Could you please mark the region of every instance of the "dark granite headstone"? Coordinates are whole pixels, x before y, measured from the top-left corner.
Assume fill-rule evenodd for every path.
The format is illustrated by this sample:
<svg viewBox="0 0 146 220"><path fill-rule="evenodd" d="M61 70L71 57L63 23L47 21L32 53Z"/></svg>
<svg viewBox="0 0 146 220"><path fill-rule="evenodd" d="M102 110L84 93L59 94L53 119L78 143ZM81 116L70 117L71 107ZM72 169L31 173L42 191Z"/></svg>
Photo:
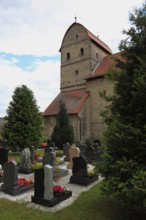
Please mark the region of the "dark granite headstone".
<svg viewBox="0 0 146 220"><path fill-rule="evenodd" d="M45 155L43 157L43 166L48 164L52 166L53 168L55 166L56 154L55 152L48 152L50 153L45 153Z"/></svg>
<svg viewBox="0 0 146 220"><path fill-rule="evenodd" d="M51 175L52 175L52 172L49 172L48 174L48 170L44 171L45 168L51 167L50 165L47 165L42 168L41 168L35 171L35 179L34 196L31 197L31 201L36 204L39 204L45 206L52 207L59 203L68 198L72 195L72 193L71 191L67 191L69 192L62 195L57 197L53 195L54 196L50 195L53 193L53 179ZM47 182L48 182L48 186L52 187L52 189L48 189L47 191L46 185L47 187ZM52 181L52 183L49 184L49 181ZM48 180L48 179L50 175L50 179Z"/></svg>
<svg viewBox="0 0 146 220"><path fill-rule="evenodd" d="M95 159L95 148L93 146L89 146L89 144L86 149L86 154L85 155L87 159L88 162L90 163L94 161Z"/></svg>
<svg viewBox="0 0 146 220"><path fill-rule="evenodd" d="M73 175L70 178L70 183L73 183L86 186L90 184L99 178L98 177L97 175L90 177L87 175L87 161L85 157L81 156L79 157L74 157L73 160L73 167L72 171Z"/></svg>
<svg viewBox="0 0 146 220"><path fill-rule="evenodd" d="M80 150L80 156L85 156L86 155L86 151L87 145L85 144L81 144L78 146Z"/></svg>
<svg viewBox="0 0 146 220"><path fill-rule="evenodd" d="M8 160L8 150L6 148L2 147L0 150L0 163L2 166L3 167L5 162L9 161Z"/></svg>
<svg viewBox="0 0 146 220"><path fill-rule="evenodd" d="M74 157L73 160L73 167L72 171L73 175L85 175L83 176L87 175L87 161L85 157L81 156L79 157Z"/></svg>
<svg viewBox="0 0 146 220"><path fill-rule="evenodd" d="M43 198L44 196L44 168L39 168L41 169L36 169L34 175L34 182L35 180L34 189L34 195L37 197Z"/></svg>

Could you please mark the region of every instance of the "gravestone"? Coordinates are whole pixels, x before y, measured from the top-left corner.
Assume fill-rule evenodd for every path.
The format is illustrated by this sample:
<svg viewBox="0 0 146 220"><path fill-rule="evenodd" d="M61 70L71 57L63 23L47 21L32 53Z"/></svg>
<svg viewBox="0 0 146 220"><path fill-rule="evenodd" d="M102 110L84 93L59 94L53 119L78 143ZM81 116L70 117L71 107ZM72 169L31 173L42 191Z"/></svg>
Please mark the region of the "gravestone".
<svg viewBox="0 0 146 220"><path fill-rule="evenodd" d="M85 157L81 156L79 157L74 157L73 160L73 166L72 171L73 175L84 176L88 175L87 174L87 161Z"/></svg>
<svg viewBox="0 0 146 220"><path fill-rule="evenodd" d="M46 153L55 152L55 148L48 146L47 145L44 149L44 155Z"/></svg>
<svg viewBox="0 0 146 220"><path fill-rule="evenodd" d="M49 152L44 154L43 159L43 166L48 164L51 165L55 170L55 164L56 156L56 152L55 151L51 151Z"/></svg>
<svg viewBox="0 0 146 220"><path fill-rule="evenodd" d="M34 153L35 151L35 147L32 145L30 148L31 157L30 158L32 163L34 161L35 157Z"/></svg>
<svg viewBox="0 0 146 220"><path fill-rule="evenodd" d="M88 163L91 163L96 160L95 155L96 152L94 147L89 145L88 145L86 149L86 154L85 155L87 159Z"/></svg>
<svg viewBox="0 0 146 220"><path fill-rule="evenodd" d="M52 166L53 168L53 178L55 179L68 175L68 170L66 169L61 168L57 168L55 161L56 163L56 152L54 151L51 152L47 153L43 156L43 168L46 164L47 166L48 164Z"/></svg>
<svg viewBox="0 0 146 220"><path fill-rule="evenodd" d="M69 149L69 153L70 161L68 165L67 164L67 169L72 169L73 165L73 158L75 157L79 157L80 155L80 149L78 148L74 145L72 145Z"/></svg>
<svg viewBox="0 0 146 220"><path fill-rule="evenodd" d="M81 156L79 157L74 157L73 159L73 163L72 176L70 178L70 183L73 183L86 186L90 184L98 179L98 175L92 176L89 177L87 174L87 159L85 157Z"/></svg>
<svg viewBox="0 0 146 220"><path fill-rule="evenodd" d="M59 197L54 196L53 191L53 167L49 165L45 165L44 168L42 168L35 170L35 174L34 178L35 178L34 192L34 196L31 197L31 201L36 204L39 204L45 206L52 207L59 203L68 198L72 195L72 192L70 192Z"/></svg>
<svg viewBox="0 0 146 220"><path fill-rule="evenodd" d="M4 164L4 182L1 187L1 191L5 192L6 193L14 196L27 191L33 188L33 184L27 185L29 186L20 187L18 184L18 165L16 161L14 160L11 161Z"/></svg>
<svg viewBox="0 0 146 220"><path fill-rule="evenodd" d="M63 149L65 157L64 160L66 161L70 161L69 150L70 146L71 147L69 143L63 145Z"/></svg>
<svg viewBox="0 0 146 220"><path fill-rule="evenodd" d="M86 151L87 145L82 143L78 146L80 150L80 156L85 156L86 155Z"/></svg>
<svg viewBox="0 0 146 220"><path fill-rule="evenodd" d="M44 168L45 177L44 180L44 189L45 187L44 194L44 199L47 200L52 200L53 198L53 167L49 165L45 165Z"/></svg>
<svg viewBox="0 0 146 220"><path fill-rule="evenodd" d="M21 152L20 157L20 161L19 172L22 173L27 174L32 173L31 162L31 154L29 148L24 148Z"/></svg>
<svg viewBox="0 0 146 220"><path fill-rule="evenodd" d="M1 145L0 148L0 166L1 164L3 168L4 164L4 163L8 161L8 149L7 149Z"/></svg>
<svg viewBox="0 0 146 220"><path fill-rule="evenodd" d="M95 161L98 162L101 160L101 154L99 148L99 144L98 143L94 143L93 146L95 149Z"/></svg>

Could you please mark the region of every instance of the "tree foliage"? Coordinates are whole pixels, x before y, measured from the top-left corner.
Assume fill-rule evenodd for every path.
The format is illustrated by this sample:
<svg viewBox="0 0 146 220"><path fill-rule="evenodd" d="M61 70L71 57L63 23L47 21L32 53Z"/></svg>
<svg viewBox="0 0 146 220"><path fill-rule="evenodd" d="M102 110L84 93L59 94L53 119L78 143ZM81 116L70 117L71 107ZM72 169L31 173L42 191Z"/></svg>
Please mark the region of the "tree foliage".
<svg viewBox="0 0 146 220"><path fill-rule="evenodd" d="M108 98L105 94L105 99L110 102L103 114L103 115L107 128L104 134L103 159L103 163L101 167L101 171L105 178L103 190L106 195L113 195L125 202L125 203L143 205L143 202L146 197L146 3L139 9L135 9L129 18L131 25L128 31L122 31L127 36L125 40L121 41L119 48L121 52L122 58L121 60L116 60L116 70L115 68L108 74L108 78L114 82L114 95Z"/></svg>
<svg viewBox="0 0 146 220"><path fill-rule="evenodd" d="M59 111L56 117L56 124L53 131L51 139L55 144L57 146L61 148L64 146L62 145L68 142L68 143L72 144L74 140L74 134L72 125L69 122L69 117L67 113L67 111L63 102L61 101L60 100Z"/></svg>
<svg viewBox="0 0 146 220"><path fill-rule="evenodd" d="M6 123L4 127L2 135L3 139L7 140L9 146L16 146L22 149L26 147L30 147L30 146L35 144L39 144L42 138L43 124L43 119L38 107L32 91L24 85L21 86L16 88L12 97L12 101L11 101L7 110L7 115L5 118L7 122Z"/></svg>

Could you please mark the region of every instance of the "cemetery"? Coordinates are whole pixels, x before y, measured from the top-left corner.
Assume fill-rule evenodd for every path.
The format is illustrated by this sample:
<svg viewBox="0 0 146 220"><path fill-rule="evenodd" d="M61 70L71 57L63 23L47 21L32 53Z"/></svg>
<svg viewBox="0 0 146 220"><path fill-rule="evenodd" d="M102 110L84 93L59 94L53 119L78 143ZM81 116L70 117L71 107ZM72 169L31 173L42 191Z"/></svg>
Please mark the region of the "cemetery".
<svg viewBox="0 0 146 220"><path fill-rule="evenodd" d="M38 152L33 149L26 148L20 152L20 161L18 162L14 159L10 158L5 161L1 170L1 184L0 189L1 193L7 194L16 198L20 195L24 195L25 193L29 193L29 201L33 204L37 204L46 207L53 207L62 202L73 197L75 193L75 185L80 188L80 185L86 186L98 180L98 174L94 175L93 169L88 170L88 161L83 154L81 156L81 149L74 144L68 147L68 145L64 146L63 154L59 156L58 162L56 162L57 154L55 148L46 146L45 148L40 150L43 152L41 157ZM38 155L36 158L36 154Z"/></svg>

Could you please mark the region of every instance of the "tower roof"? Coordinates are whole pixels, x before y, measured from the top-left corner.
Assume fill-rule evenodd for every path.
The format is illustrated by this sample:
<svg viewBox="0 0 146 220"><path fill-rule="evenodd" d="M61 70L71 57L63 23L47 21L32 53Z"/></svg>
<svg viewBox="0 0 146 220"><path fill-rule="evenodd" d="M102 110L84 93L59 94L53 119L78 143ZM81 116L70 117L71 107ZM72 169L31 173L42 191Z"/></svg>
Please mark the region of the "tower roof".
<svg viewBox="0 0 146 220"><path fill-rule="evenodd" d="M81 24L76 22L74 22L67 30L62 41L61 47L59 51L61 51L63 43L64 40L66 35L71 28L76 25L78 25L85 29L85 30L87 34L87 35L92 42L99 46L107 52L107 53L112 54L112 52L108 45L106 44L92 33L86 28Z"/></svg>

